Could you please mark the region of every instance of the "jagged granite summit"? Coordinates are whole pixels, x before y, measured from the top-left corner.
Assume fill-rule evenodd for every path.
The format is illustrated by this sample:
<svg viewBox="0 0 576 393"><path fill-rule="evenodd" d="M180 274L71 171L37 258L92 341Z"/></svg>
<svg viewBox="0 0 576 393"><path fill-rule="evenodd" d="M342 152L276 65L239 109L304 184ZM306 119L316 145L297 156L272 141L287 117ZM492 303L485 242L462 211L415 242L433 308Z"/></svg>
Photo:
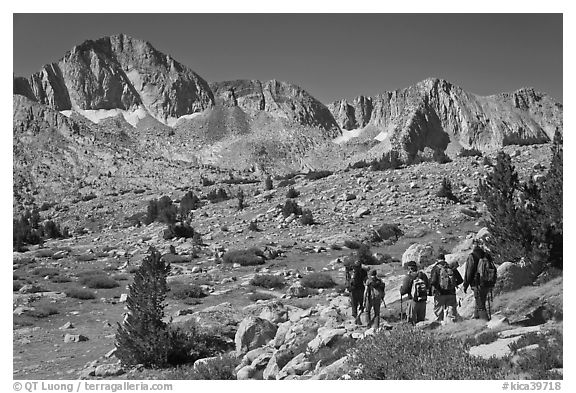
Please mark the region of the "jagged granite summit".
<svg viewBox="0 0 576 393"><path fill-rule="evenodd" d="M106 110L117 109L131 111L142 109L163 122L209 108L214 104L213 95L206 81L187 67L153 48L149 43L121 34L99 39L95 41L90 40L76 46L58 62L44 66L41 71L28 78L15 78L14 83L14 93L22 95L60 111L71 110Z"/></svg>
<svg viewBox="0 0 576 393"><path fill-rule="evenodd" d="M446 150L450 144L458 148L490 150L511 144L524 143L543 143L551 140L556 130L562 130L562 105L556 102L550 97L531 88L521 89L511 93L505 93L484 97L471 94L445 80L434 78L430 78L404 89L388 92L372 97L360 96L350 101L340 100L330 104L329 108L337 122L344 132L354 130L354 137L362 136L362 139L375 139L395 149L402 150L410 155L426 147L437 150Z"/></svg>
<svg viewBox="0 0 576 393"><path fill-rule="evenodd" d="M143 186L166 176L166 171L181 164L197 166L203 164L234 170L258 170L273 173L327 169L336 170L357 163L381 158L384 153L395 150L408 162L422 154L445 152L453 156L463 149L474 148L485 152L497 150L506 145L550 142L556 130L563 129L563 106L544 94L529 88L482 98L442 79L430 78L409 87L371 97L360 96L352 100L340 100L326 106L296 84L279 81L238 80L208 83L191 69L153 48L149 43L120 34L82 43L71 50L58 62L44 66L41 71L27 78L14 77L13 132L15 195L32 195L40 189L51 195L85 183L123 182Z"/></svg>

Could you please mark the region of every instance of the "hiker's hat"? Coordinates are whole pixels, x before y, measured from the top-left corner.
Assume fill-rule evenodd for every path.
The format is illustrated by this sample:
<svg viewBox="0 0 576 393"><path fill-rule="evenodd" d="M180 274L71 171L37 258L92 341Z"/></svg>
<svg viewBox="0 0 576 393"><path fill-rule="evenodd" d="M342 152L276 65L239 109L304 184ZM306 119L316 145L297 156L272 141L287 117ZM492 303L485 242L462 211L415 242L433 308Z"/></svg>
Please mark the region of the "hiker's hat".
<svg viewBox="0 0 576 393"><path fill-rule="evenodd" d="M441 254L438 254L437 259L439 261L445 261L445 255L443 253L439 253Z"/></svg>
<svg viewBox="0 0 576 393"><path fill-rule="evenodd" d="M406 266L409 268L417 269L417 263L414 261L410 261L406 263Z"/></svg>
<svg viewBox="0 0 576 393"><path fill-rule="evenodd" d="M377 276L377 271L376 270L372 270L371 273L372 276Z"/></svg>

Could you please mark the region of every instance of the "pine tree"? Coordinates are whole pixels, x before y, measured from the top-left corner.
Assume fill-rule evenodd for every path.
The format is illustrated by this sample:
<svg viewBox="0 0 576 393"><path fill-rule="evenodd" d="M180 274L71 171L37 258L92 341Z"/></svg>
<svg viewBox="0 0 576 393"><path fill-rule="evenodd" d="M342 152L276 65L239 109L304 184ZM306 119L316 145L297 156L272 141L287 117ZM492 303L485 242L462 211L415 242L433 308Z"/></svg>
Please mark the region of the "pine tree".
<svg viewBox="0 0 576 393"><path fill-rule="evenodd" d="M129 287L129 292L127 300L128 314L123 324L119 323L116 337L117 357L125 364L129 365L142 364L147 367L156 366L160 367L166 365L170 349L170 338L167 324L163 322L164 312L164 302L168 288L166 279L171 267L165 264L157 250L150 246L149 253L135 274L133 283Z"/></svg>
<svg viewBox="0 0 576 393"><path fill-rule="evenodd" d="M498 152L493 172L489 174L485 180L480 182L478 189L480 195L486 204L490 215L488 226L491 236L489 242L493 253L503 261L516 261L523 257L529 257L532 251L534 241L534 237L531 217L527 214L525 209L517 203L521 201L520 195L521 185L515 168L512 164L510 156L503 152Z"/></svg>
<svg viewBox="0 0 576 393"><path fill-rule="evenodd" d="M563 256L563 139L558 129L555 134L552 149L552 158L550 168L542 185L541 191L543 216L545 220L544 230L542 235L542 239L548 250L548 263L555 267L559 268L563 267L562 254Z"/></svg>

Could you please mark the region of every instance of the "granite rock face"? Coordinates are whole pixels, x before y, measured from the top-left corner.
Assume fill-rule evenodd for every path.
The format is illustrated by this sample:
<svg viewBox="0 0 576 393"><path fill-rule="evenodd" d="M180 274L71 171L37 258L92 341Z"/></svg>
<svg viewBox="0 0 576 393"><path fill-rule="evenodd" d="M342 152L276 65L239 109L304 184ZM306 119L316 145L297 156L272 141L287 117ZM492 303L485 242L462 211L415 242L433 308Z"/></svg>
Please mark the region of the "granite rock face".
<svg viewBox="0 0 576 393"><path fill-rule="evenodd" d="M271 116L304 126L316 127L330 132L329 137L335 137L339 135L340 129L327 107L321 103L301 88L295 85L275 80L264 82L256 80L237 80L214 83L211 84L217 104L227 107L238 107L251 117L256 117L261 111Z"/></svg>
<svg viewBox="0 0 576 393"><path fill-rule="evenodd" d="M442 79L430 78L404 89L388 92L372 97L359 96L351 101L344 100L336 101L328 106L339 126L344 130L365 128L365 138L377 138L387 149L381 147L377 151L395 149L403 151L409 156L428 147L434 150L446 150L449 144L458 150L475 148L481 150L491 150L506 145L520 143L543 143L551 140L556 129L563 130L563 107L548 96L531 88L521 89L511 93L505 93L484 97L474 95Z"/></svg>
<svg viewBox="0 0 576 393"><path fill-rule="evenodd" d="M89 40L73 48L60 61L44 66L41 71L27 79L19 77L14 79L14 93L22 95L60 111L74 109L89 110L114 109L133 110L141 106L162 121L201 111L213 105L213 96L207 82L191 70L170 57L154 49L149 43L121 34L99 39L95 41Z"/></svg>

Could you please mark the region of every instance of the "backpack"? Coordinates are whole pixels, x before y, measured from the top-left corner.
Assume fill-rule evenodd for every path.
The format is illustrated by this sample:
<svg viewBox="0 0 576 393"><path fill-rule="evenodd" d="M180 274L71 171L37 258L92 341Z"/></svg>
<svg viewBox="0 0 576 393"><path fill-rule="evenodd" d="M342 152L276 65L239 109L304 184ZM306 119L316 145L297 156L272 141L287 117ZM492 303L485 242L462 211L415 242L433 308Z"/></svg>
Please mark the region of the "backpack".
<svg viewBox="0 0 576 393"><path fill-rule="evenodd" d="M477 269L477 276L478 280L477 281L480 286L489 288L494 287L497 279L497 270L495 265L490 259L486 258L480 258Z"/></svg>
<svg viewBox="0 0 576 393"><path fill-rule="evenodd" d="M364 280L366 276L367 275L365 271L362 267L358 266L359 267L352 267L352 268L349 275L348 288L352 290L354 289L358 289L363 288L364 284Z"/></svg>
<svg viewBox="0 0 576 393"><path fill-rule="evenodd" d="M417 302L421 301L426 300L428 291L426 284L424 280L418 277L416 277L413 281L412 288L413 300Z"/></svg>
<svg viewBox="0 0 576 393"><path fill-rule="evenodd" d="M439 286L441 290L447 292L451 292L455 290L454 281L455 283L454 273L452 269L447 265L440 265L439 268Z"/></svg>
<svg viewBox="0 0 576 393"><path fill-rule="evenodd" d="M371 279L367 281L366 289L368 301L371 303L377 296L380 300L384 298L385 294L385 285L383 281L379 279L375 280Z"/></svg>

